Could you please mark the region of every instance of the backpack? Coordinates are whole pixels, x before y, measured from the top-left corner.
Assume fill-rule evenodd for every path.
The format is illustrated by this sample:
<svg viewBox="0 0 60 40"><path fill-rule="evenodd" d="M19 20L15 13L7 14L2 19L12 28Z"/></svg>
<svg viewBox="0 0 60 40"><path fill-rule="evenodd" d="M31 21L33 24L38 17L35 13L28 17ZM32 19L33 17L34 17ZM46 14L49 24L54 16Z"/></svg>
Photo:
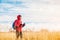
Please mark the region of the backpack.
<svg viewBox="0 0 60 40"><path fill-rule="evenodd" d="M14 23L13 21L12 28L15 29L14 27Z"/></svg>

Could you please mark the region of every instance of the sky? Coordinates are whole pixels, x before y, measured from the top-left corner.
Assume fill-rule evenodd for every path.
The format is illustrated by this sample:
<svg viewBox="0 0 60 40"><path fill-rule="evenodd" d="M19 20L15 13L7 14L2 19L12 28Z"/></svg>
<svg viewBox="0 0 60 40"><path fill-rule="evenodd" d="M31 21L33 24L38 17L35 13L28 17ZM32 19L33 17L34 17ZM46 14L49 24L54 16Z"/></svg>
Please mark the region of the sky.
<svg viewBox="0 0 60 40"><path fill-rule="evenodd" d="M50 31L60 31L60 0L0 0L0 23L1 27L0 25L0 31L9 31L10 28L12 28L12 24L16 18L16 16L20 14L21 16L22 14L22 22L27 24L26 25L23 29L24 30L28 30L29 29L33 31L40 31L42 29L48 29Z"/></svg>

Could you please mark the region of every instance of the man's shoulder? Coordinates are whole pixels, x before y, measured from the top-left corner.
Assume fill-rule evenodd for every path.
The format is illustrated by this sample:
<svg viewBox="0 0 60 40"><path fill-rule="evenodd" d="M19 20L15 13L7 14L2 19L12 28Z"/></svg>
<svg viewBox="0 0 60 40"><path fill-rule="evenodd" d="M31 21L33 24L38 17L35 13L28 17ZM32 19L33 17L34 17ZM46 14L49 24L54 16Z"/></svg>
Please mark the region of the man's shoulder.
<svg viewBox="0 0 60 40"><path fill-rule="evenodd" d="M17 19L14 21L19 21Z"/></svg>
<svg viewBox="0 0 60 40"><path fill-rule="evenodd" d="M16 19L14 22L16 22L18 20Z"/></svg>

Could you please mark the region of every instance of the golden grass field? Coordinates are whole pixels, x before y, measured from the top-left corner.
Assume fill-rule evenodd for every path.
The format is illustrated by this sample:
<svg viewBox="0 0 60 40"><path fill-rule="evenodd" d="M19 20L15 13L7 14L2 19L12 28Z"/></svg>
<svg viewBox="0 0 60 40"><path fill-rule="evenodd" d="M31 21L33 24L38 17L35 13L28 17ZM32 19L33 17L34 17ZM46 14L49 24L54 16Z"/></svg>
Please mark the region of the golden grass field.
<svg viewBox="0 0 60 40"><path fill-rule="evenodd" d="M60 40L60 32L50 32L46 30L42 30L38 32L34 32L30 31L31 32L27 31L24 31L23 34L23 40ZM16 36L15 37L15 32L0 32L0 40L15 40ZM18 40L20 40L19 38Z"/></svg>

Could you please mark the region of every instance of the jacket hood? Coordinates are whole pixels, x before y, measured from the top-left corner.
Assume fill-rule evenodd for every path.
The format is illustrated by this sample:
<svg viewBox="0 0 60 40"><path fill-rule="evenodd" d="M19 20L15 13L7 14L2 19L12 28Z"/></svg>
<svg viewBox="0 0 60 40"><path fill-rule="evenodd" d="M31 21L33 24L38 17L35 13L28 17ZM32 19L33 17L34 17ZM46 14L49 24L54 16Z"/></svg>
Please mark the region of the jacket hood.
<svg viewBox="0 0 60 40"><path fill-rule="evenodd" d="M18 14L17 19L22 19L20 17L22 16L20 15L19 16Z"/></svg>

